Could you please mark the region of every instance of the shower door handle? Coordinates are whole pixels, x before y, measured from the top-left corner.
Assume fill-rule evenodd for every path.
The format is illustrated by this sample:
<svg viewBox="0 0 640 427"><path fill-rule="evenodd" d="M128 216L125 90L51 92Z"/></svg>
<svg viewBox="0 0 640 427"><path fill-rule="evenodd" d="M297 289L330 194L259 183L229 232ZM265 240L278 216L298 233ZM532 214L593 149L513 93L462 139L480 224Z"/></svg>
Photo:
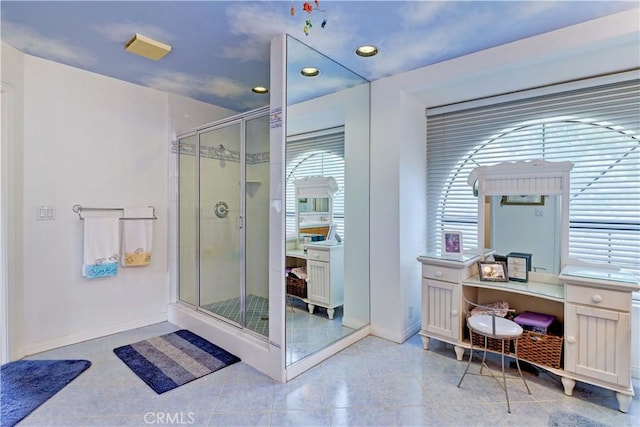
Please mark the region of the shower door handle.
<svg viewBox="0 0 640 427"><path fill-rule="evenodd" d="M243 227L243 218L242 216L238 216L236 219L237 228L242 229Z"/></svg>

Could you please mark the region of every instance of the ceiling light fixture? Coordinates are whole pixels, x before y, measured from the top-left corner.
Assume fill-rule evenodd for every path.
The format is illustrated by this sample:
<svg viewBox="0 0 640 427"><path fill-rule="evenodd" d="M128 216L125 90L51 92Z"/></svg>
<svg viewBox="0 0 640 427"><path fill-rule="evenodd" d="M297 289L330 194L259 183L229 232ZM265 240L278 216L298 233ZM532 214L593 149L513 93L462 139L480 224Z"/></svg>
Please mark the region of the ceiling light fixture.
<svg viewBox="0 0 640 427"><path fill-rule="evenodd" d="M313 67L303 67L300 72L303 76L308 77L314 77L319 75L321 71L317 68Z"/></svg>
<svg viewBox="0 0 640 427"><path fill-rule="evenodd" d="M268 88L261 86L256 86L251 89L252 91L253 92L259 94L265 94L269 92Z"/></svg>
<svg viewBox="0 0 640 427"><path fill-rule="evenodd" d="M375 56L378 52L379 51L377 47L372 45L363 45L355 49L356 56L357 55L361 57L370 57Z"/></svg>
<svg viewBox="0 0 640 427"><path fill-rule="evenodd" d="M172 50L171 46L157 41L137 33L125 44L125 51L136 54L156 61L162 58Z"/></svg>

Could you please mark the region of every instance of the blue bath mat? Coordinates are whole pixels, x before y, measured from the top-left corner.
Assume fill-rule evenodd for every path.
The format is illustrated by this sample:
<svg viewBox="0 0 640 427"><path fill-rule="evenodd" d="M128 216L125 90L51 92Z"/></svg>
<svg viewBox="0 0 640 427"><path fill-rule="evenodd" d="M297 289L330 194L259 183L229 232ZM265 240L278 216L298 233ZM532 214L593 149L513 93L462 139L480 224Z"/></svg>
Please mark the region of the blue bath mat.
<svg viewBox="0 0 640 427"><path fill-rule="evenodd" d="M84 360L19 360L2 365L0 373L1 382L0 397L1 406L0 425L10 427L15 425L72 381L84 371L91 366L91 362Z"/></svg>
<svg viewBox="0 0 640 427"><path fill-rule="evenodd" d="M175 332L114 349L114 353L137 375L157 393L160 394L216 371L239 361L239 358L204 339L187 330L180 330Z"/></svg>

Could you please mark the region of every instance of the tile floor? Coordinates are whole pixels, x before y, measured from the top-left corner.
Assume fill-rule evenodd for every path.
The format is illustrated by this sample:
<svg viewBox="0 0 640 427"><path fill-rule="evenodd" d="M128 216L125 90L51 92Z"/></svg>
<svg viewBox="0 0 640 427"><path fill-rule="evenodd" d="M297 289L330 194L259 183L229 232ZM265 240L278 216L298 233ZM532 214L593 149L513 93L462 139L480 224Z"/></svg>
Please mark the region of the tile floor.
<svg viewBox="0 0 640 427"><path fill-rule="evenodd" d="M353 333L355 330L342 325L343 307L336 307L333 319L329 320L326 309L320 307L316 307L313 314L309 314L307 304L296 298L289 297L287 302L286 317L286 365L293 363L310 354L314 353L345 336Z"/></svg>
<svg viewBox="0 0 640 427"><path fill-rule="evenodd" d="M467 376L460 389L455 387L466 364L456 361L451 346L432 340L432 351L423 351L418 334L400 345L375 337L367 337L286 384L278 383L241 362L158 396L113 354L113 348L177 330L176 325L162 323L34 355L30 359L81 358L92 361L92 367L21 422L18 426L138 426L163 425L259 426L547 426L550 414L559 411L574 412L599 423L611 426L640 426L640 398L634 397L628 415L618 411L615 396L612 392L578 383L573 397L565 396L558 380L546 374L526 374L532 394L527 395L520 379L509 381L512 413L508 415L502 392L491 378ZM636 390L640 389L637 379L634 384Z"/></svg>

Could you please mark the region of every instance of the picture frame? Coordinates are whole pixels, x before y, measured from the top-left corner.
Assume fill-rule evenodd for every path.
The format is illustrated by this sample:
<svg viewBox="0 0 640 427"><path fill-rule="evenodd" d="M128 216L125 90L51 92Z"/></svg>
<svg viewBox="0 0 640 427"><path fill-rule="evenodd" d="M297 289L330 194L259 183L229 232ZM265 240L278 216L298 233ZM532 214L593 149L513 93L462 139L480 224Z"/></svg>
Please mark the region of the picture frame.
<svg viewBox="0 0 640 427"><path fill-rule="evenodd" d="M545 202L545 195L509 195L507 196L502 196L501 205L537 205L542 206Z"/></svg>
<svg viewBox="0 0 640 427"><path fill-rule="evenodd" d="M331 224L329 227L326 238L326 240L331 241L337 240L336 239L336 235L337 227L335 224Z"/></svg>
<svg viewBox="0 0 640 427"><path fill-rule="evenodd" d="M463 237L462 232L456 231L449 231L445 230L442 234L442 250L444 254L448 254L461 255L463 252Z"/></svg>
<svg viewBox="0 0 640 427"><path fill-rule="evenodd" d="M504 262L488 261L478 261L478 270L479 278L481 281L508 282L508 277L507 267Z"/></svg>

